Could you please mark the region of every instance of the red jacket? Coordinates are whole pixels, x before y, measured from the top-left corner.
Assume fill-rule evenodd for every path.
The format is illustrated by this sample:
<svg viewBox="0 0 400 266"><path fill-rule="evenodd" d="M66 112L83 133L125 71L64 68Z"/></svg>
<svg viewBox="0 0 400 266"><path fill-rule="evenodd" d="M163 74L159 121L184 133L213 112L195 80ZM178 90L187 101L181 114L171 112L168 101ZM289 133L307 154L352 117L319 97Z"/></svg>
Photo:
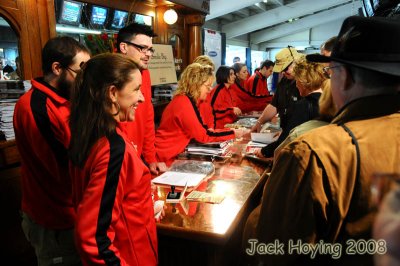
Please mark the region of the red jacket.
<svg viewBox="0 0 400 266"><path fill-rule="evenodd" d="M227 89L224 84L219 84L208 94L207 99L212 107L212 111L214 122L213 128L218 129L224 128L225 124L236 122L237 118L233 111L233 107L238 107L239 101L236 96L231 87Z"/></svg>
<svg viewBox="0 0 400 266"><path fill-rule="evenodd" d="M68 172L68 161L66 148L69 144L70 138L70 132L68 122L70 104L66 97L41 79L32 80L32 88L20 98L15 107L13 122L17 146L20 154L21 161L22 210L37 223L47 228L54 229L67 229L74 227L75 215L72 200L71 181Z"/></svg>
<svg viewBox="0 0 400 266"><path fill-rule="evenodd" d="M208 96L207 99L199 102L198 107L203 124L204 125L209 129L214 128L214 118L211 105L210 104L210 100L211 100Z"/></svg>
<svg viewBox="0 0 400 266"><path fill-rule="evenodd" d="M157 238L150 187L151 177L150 172L137 155L134 145L123 132L127 123L119 123L116 132L109 137L103 137L93 146L83 168L78 168L71 165L70 169L73 183L74 201L77 208L77 215L75 231L76 243L84 265L157 265Z"/></svg>
<svg viewBox="0 0 400 266"><path fill-rule="evenodd" d="M203 123L196 105L194 101L187 96L183 95L176 95L166 108L163 113L160 125L156 133L156 148L159 161L163 161L170 165L178 154L184 151L185 148L192 139L202 143L228 140L234 138L234 131L228 131L212 132L207 130L207 127Z"/></svg>
<svg viewBox="0 0 400 266"><path fill-rule="evenodd" d="M253 97L246 102L250 102L252 107L252 111L262 111L272 100L273 95L270 95L267 85L267 80L259 71L255 71L255 73L247 80L245 84L245 88Z"/></svg>
<svg viewBox="0 0 400 266"><path fill-rule="evenodd" d="M143 155L144 158L147 163L152 163L157 161L156 156L155 145L154 147L155 139L154 110L153 105L151 99L151 85L150 74L148 70L142 70L142 80L141 91L144 97L145 101L138 106L135 113L135 121L129 123L128 128L128 135L129 139L133 140L137 146L137 150L139 157Z"/></svg>
<svg viewBox="0 0 400 266"><path fill-rule="evenodd" d="M269 92L267 86L267 80L260 72L256 70L254 74L248 78L245 85L247 90L253 95L269 95Z"/></svg>
<svg viewBox="0 0 400 266"><path fill-rule="evenodd" d="M242 113L247 113L253 111L259 111L264 110L264 109L268 103L272 101L272 96L260 95L252 95L249 91L244 88L244 84L240 84L236 82L234 83L236 84L231 85L232 90L236 95L237 100L238 98L238 107L241 109Z"/></svg>

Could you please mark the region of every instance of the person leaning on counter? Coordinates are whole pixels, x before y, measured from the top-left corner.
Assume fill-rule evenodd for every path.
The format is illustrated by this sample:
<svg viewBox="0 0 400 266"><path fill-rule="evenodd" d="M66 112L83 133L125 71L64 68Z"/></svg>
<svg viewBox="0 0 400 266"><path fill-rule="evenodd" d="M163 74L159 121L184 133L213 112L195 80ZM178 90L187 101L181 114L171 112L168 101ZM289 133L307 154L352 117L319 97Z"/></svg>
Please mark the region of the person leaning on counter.
<svg viewBox="0 0 400 266"><path fill-rule="evenodd" d="M178 154L183 152L188 143L193 139L199 142L203 143L228 140L234 138L234 131L228 130L222 130L218 131L210 130L204 125L198 109L198 104L201 100L205 100L211 88L214 79L212 66L202 65L198 63L192 63L182 72L175 95L164 111L162 116L160 125L156 133L156 140L155 144L157 153L158 160L166 162L167 165L170 165Z"/></svg>
<svg viewBox="0 0 400 266"><path fill-rule="evenodd" d="M76 86L71 95L71 114L70 118L71 142L69 149L70 167L73 188L74 202L77 209L77 214L75 230L75 240L84 265L154 265L158 264L157 245L157 238L150 185L151 175L149 170L138 156L136 149L127 134L128 124L135 119L135 113L138 106L144 99L140 89L142 81L141 74L135 62L122 54L101 54L86 63L77 78Z"/></svg>

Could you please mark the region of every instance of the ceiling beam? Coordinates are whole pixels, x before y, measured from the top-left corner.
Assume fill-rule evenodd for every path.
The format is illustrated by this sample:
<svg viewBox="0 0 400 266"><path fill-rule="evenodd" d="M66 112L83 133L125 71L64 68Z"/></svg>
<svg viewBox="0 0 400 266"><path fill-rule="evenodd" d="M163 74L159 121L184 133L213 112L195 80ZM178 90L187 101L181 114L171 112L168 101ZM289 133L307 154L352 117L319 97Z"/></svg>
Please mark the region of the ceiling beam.
<svg viewBox="0 0 400 266"><path fill-rule="evenodd" d="M284 6L284 0L272 0L273 2L280 6Z"/></svg>
<svg viewBox="0 0 400 266"><path fill-rule="evenodd" d="M268 10L265 4L266 3L260 2L258 3L257 3L253 6L255 6L259 9L263 11L267 11Z"/></svg>
<svg viewBox="0 0 400 266"><path fill-rule="evenodd" d="M275 27L266 29L252 34L250 34L250 42L256 44L264 42L278 38L294 33L302 31L316 26L350 16L352 8L357 8L361 7L361 2L356 2L355 4L351 3L321 12L314 15L311 15L295 21L291 23L287 23L279 25Z"/></svg>
<svg viewBox="0 0 400 266"><path fill-rule="evenodd" d="M227 14L220 17L217 19L224 19L229 21L233 21L235 18L239 18L241 17L236 17L234 14L230 13L231 14Z"/></svg>
<svg viewBox="0 0 400 266"><path fill-rule="evenodd" d="M226 41L226 42L227 45L231 45L245 47L249 47L249 42L244 40L234 39L230 39Z"/></svg>
<svg viewBox="0 0 400 266"><path fill-rule="evenodd" d="M210 14L206 16L205 20L207 21L218 17L226 14L234 12L240 9L242 9L255 4L256 3L260 2L260 0L248 0L244 1L224 0L217 0L213 1L210 1Z"/></svg>
<svg viewBox="0 0 400 266"><path fill-rule="evenodd" d="M222 31L226 33L227 39L245 34L271 26L279 23L284 22L290 19L311 14L315 12L329 8L336 5L349 2L349 0L326 0L322 1L308 0L300 0L291 4L273 9L268 11L227 24L222 27Z"/></svg>
<svg viewBox="0 0 400 266"><path fill-rule="evenodd" d="M250 16L251 14L250 15L250 10L246 9L241 9L234 12L237 13L238 13L246 17Z"/></svg>

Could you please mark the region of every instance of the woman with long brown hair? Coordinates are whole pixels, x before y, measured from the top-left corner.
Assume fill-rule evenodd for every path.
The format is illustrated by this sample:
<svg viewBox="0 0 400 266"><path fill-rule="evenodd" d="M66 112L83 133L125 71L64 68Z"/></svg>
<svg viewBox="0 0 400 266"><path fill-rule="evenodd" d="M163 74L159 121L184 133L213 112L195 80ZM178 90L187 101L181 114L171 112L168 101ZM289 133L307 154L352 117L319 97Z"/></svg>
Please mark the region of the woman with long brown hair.
<svg viewBox="0 0 400 266"><path fill-rule="evenodd" d="M135 146L128 138L126 134L126 123L134 120L136 108L144 99L140 89L142 81L140 72L136 64L126 56L119 54L102 54L91 59L83 66L83 70L78 75L71 97L71 114L70 118L71 138L69 153L71 164L70 170L72 179L74 199L77 210L75 233L76 241L84 265L157 265L157 240L150 186L151 176L149 170L138 157Z"/></svg>

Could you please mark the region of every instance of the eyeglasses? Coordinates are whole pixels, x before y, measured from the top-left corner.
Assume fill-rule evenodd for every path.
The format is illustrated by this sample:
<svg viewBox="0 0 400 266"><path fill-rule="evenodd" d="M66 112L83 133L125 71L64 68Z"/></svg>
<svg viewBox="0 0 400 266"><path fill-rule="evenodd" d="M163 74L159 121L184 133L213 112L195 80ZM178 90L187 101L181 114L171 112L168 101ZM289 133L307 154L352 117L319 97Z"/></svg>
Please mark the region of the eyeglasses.
<svg viewBox="0 0 400 266"><path fill-rule="evenodd" d="M87 62L83 61L79 64L79 69L77 70L73 69L70 67L69 66L65 67L64 68L71 71L76 74L77 74L82 70L86 63Z"/></svg>
<svg viewBox="0 0 400 266"><path fill-rule="evenodd" d="M76 74L78 74L80 70L79 68L79 70L75 70L69 67L66 67L66 69L71 71Z"/></svg>
<svg viewBox="0 0 400 266"><path fill-rule="evenodd" d="M291 73L288 73L289 69L293 62L291 63L283 70L280 72L289 74Z"/></svg>
<svg viewBox="0 0 400 266"><path fill-rule="evenodd" d="M129 45L131 45L138 49L139 52L145 54L148 52L151 52L149 53L154 54L155 50L153 47L148 48L148 47L140 45L127 41L122 41L125 43Z"/></svg>
<svg viewBox="0 0 400 266"><path fill-rule="evenodd" d="M327 67L323 67L323 71L327 78L330 78L331 76L330 69L341 67L344 65L337 65L335 66Z"/></svg>

